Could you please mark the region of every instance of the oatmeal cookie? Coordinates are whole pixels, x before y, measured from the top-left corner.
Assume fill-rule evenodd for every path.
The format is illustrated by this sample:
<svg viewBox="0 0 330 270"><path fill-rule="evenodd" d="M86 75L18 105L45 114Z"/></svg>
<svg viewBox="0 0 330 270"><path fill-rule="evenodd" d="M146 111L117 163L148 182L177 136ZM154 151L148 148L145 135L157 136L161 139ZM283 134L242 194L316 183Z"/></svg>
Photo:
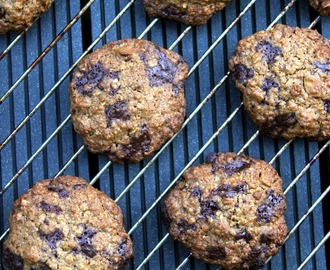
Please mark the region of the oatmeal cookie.
<svg viewBox="0 0 330 270"><path fill-rule="evenodd" d="M237 88L243 93L244 106L254 122L259 126L262 132L274 138L294 139L299 137L303 137L314 140L322 140L330 138L330 41L314 30L304 29L282 25L278 25L266 31L261 31L239 41L237 48L229 63L229 67Z"/></svg>
<svg viewBox="0 0 330 270"><path fill-rule="evenodd" d="M48 10L54 0L0 0L0 34L4 34L11 30L21 30L29 26L34 20L37 17Z"/></svg>
<svg viewBox="0 0 330 270"><path fill-rule="evenodd" d="M77 177L69 176L65 176L41 181L16 200L9 219L10 227L9 238L4 242L3 265L5 270L20 269L24 270L71 269L123 269L126 264L133 254L131 241L123 226L123 216L121 211L114 201L82 179Z"/></svg>
<svg viewBox="0 0 330 270"><path fill-rule="evenodd" d="M137 162L149 156L157 150L180 129L184 120L186 109L186 103L184 95L184 82L188 73L188 66L182 57L177 53L159 47L150 41L133 39L126 39L108 44L88 55L78 64L78 69L74 74L69 88L71 101L71 114L75 130L82 136L84 144L91 152L106 154L110 160L117 162Z"/></svg>
<svg viewBox="0 0 330 270"><path fill-rule="evenodd" d="M182 22L186 24L193 25L198 25L205 24L212 16L216 12L223 9L231 0L203 0L199 1L195 0L191 1L183 0L185 1L173 0L143 0L144 6L149 16L166 18L177 21Z"/></svg>
<svg viewBox="0 0 330 270"><path fill-rule="evenodd" d="M211 153L207 158L206 163L189 169L184 173L182 178L168 194L163 203L163 211L164 221L172 237L181 242L191 251L193 256L207 263L221 265L225 269L260 269L269 257L275 254L283 243L287 233L287 228L284 218L286 207L285 197L282 190L282 180L272 166L265 162L243 155L237 155L233 153Z"/></svg>

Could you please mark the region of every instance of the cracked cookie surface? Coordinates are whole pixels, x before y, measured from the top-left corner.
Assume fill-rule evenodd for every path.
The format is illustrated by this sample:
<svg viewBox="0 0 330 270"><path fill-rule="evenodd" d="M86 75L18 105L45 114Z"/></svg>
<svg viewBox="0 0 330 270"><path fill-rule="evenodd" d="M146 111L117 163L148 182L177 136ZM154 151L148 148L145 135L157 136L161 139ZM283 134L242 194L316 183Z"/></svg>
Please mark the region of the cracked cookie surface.
<svg viewBox="0 0 330 270"><path fill-rule="evenodd" d="M300 28L283 25L277 25L269 30L260 32L239 41L237 48L229 63L229 67L236 85L243 95L244 106L254 122L259 126L262 132L274 138L294 139L300 137L316 140L322 140L330 138L330 115L329 111L330 89L330 41L314 30Z"/></svg>
<svg viewBox="0 0 330 270"><path fill-rule="evenodd" d="M207 163L194 167L189 168L183 175L182 179L175 185L166 197L163 203L163 212L164 222L173 238L183 243L192 252L193 256L207 263L220 265L225 269L260 269L269 257L275 254L283 243L287 233L287 228L284 218L286 207L285 199L282 189L282 180L272 166L263 161L254 159L244 155L237 155L233 153L211 153L206 160Z"/></svg>
<svg viewBox="0 0 330 270"><path fill-rule="evenodd" d="M137 162L149 156L157 150L181 128L186 112L186 103L184 95L184 82L188 73L188 66L182 57L177 53L159 47L150 41L133 39L126 39L108 44L88 55L79 62L77 71L73 75L69 88L71 103L71 112L75 131L81 135L85 146L92 152L106 154L110 160L117 162L127 161L132 162Z"/></svg>
<svg viewBox="0 0 330 270"><path fill-rule="evenodd" d="M201 0L203 1L191 0L187 1L187 0L182 1L176 0L143 0L144 6L149 16L166 18L177 21L182 22L186 24L193 25L198 25L205 24L212 16L216 12L223 9L231 0Z"/></svg>
<svg viewBox="0 0 330 270"><path fill-rule="evenodd" d="M64 176L40 181L27 192L16 200L9 219L10 227L9 238L4 242L3 265L5 270L23 269L21 270L42 269L111 269L115 270L122 269L133 255L132 241L124 229L122 212L115 202L102 192L94 188L82 178L70 176Z"/></svg>
<svg viewBox="0 0 330 270"><path fill-rule="evenodd" d="M21 30L27 27L32 23L35 18L39 16L43 13L47 11L52 4L53 0L0 0L0 34L4 34L9 31L14 30Z"/></svg>

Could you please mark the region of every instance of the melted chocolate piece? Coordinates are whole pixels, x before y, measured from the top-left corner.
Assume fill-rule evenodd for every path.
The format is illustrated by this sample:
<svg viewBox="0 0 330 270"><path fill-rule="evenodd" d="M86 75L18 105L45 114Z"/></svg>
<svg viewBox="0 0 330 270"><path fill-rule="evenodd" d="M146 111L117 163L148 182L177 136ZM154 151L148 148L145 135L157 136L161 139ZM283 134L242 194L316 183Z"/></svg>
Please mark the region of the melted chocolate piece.
<svg viewBox="0 0 330 270"><path fill-rule="evenodd" d="M144 153L149 151L150 149L151 138L150 138L147 125L143 125L141 128L141 135L137 137L133 137L130 139L130 143L127 145L123 145L123 150L125 153L126 158L128 159L132 156L133 156L139 152L140 152Z"/></svg>
<svg viewBox="0 0 330 270"><path fill-rule="evenodd" d="M264 58L269 66L273 65L276 61L275 58L278 56L282 56L282 50L278 47L274 47L270 42L264 41L260 41L256 46L256 50L264 53Z"/></svg>
<svg viewBox="0 0 330 270"><path fill-rule="evenodd" d="M107 118L107 127L110 127L113 121L118 120L126 121L130 119L130 115L128 109L128 104L127 100L122 100L124 101L119 101L115 103L112 105L107 106L105 109L105 114Z"/></svg>
<svg viewBox="0 0 330 270"><path fill-rule="evenodd" d="M214 260L221 259L225 259L226 257L226 251L224 247L220 246L216 247L211 247L207 248L207 253L209 258Z"/></svg>
<svg viewBox="0 0 330 270"><path fill-rule="evenodd" d="M166 209L165 206L162 209L162 218L164 225L168 228L169 228L172 222L172 219L170 218Z"/></svg>
<svg viewBox="0 0 330 270"><path fill-rule="evenodd" d="M161 10L162 12L162 17L166 17L173 16L178 17L178 18L186 16L187 14L188 13L184 12L177 7L178 6L173 5L169 5L167 6Z"/></svg>
<svg viewBox="0 0 330 270"><path fill-rule="evenodd" d="M0 8L0 19L4 18L6 15L6 11L4 9Z"/></svg>
<svg viewBox="0 0 330 270"><path fill-rule="evenodd" d="M90 70L86 71L80 71L84 74L80 77L76 77L75 82L77 91L84 96L88 96L91 97L95 88L99 88L100 90L104 90L101 84L102 81L104 77L108 77L112 79L119 79L119 72L111 72L103 67L102 63L100 62L99 62L92 66ZM110 94L115 94L116 90L111 88L110 90Z"/></svg>
<svg viewBox="0 0 330 270"><path fill-rule="evenodd" d="M267 246L271 246L269 245L273 242L272 241L266 234L261 234L259 238L259 242L262 244L266 244Z"/></svg>
<svg viewBox="0 0 330 270"><path fill-rule="evenodd" d="M254 77L254 73L253 69L249 68L248 68L243 64L236 64L231 71L232 73L233 78L241 84L242 84L245 86L247 85L248 81Z"/></svg>
<svg viewBox="0 0 330 270"><path fill-rule="evenodd" d="M54 213L58 215L59 214L63 211L60 206L55 205L47 203L48 202L42 201L39 203L39 207L45 212Z"/></svg>
<svg viewBox="0 0 330 270"><path fill-rule="evenodd" d="M191 194L191 195L196 197L200 200L202 193L199 187L197 186L196 186L192 189Z"/></svg>
<svg viewBox="0 0 330 270"><path fill-rule="evenodd" d="M3 254L3 263L4 269L13 270L23 270L24 268L24 262L22 257L10 251L9 249L5 248Z"/></svg>
<svg viewBox="0 0 330 270"><path fill-rule="evenodd" d="M262 87L262 90L268 94L272 88L278 88L279 86L279 84L275 82L273 78L268 77L267 76L264 80Z"/></svg>
<svg viewBox="0 0 330 270"><path fill-rule="evenodd" d="M282 132L286 131L289 127L294 125L298 122L293 111L292 113L288 113L279 115L274 118L271 122L266 123L262 126L260 127L262 132L269 135L273 137L278 137L280 136Z"/></svg>
<svg viewBox="0 0 330 270"><path fill-rule="evenodd" d="M324 105L324 109L326 113L330 114L330 98L328 99L323 100Z"/></svg>
<svg viewBox="0 0 330 270"><path fill-rule="evenodd" d="M247 242L248 242L253 239L252 235L245 229L242 231L238 232L235 236L235 240L238 240L243 239Z"/></svg>
<svg viewBox="0 0 330 270"><path fill-rule="evenodd" d="M260 245L262 246L254 246L249 253L247 258L247 262L249 265L249 270L258 270L260 269L264 266L265 262L262 258L261 260L260 257L268 257L269 249L265 244ZM260 256L263 254L265 256Z"/></svg>
<svg viewBox="0 0 330 270"><path fill-rule="evenodd" d="M202 214L205 218L210 217L214 217L216 212L220 210L220 208L216 202L210 199L208 199L206 200L201 202L201 216Z"/></svg>
<svg viewBox="0 0 330 270"><path fill-rule="evenodd" d="M315 64L316 68L320 69L320 70L328 75L330 75L330 61L329 61L325 63L317 62Z"/></svg>
<svg viewBox="0 0 330 270"><path fill-rule="evenodd" d="M247 159L236 156L231 162L226 164L222 164L219 166L218 164L214 163L213 165L212 172L214 172L219 169L221 169L228 175L226 176L230 176L243 170L250 167L251 165L251 161Z"/></svg>
<svg viewBox="0 0 330 270"><path fill-rule="evenodd" d="M223 198L233 198L239 194L239 193L244 194L246 194L247 190L247 184L244 182L237 185L224 184L215 190L211 191L211 194L214 195L219 195Z"/></svg>
<svg viewBox="0 0 330 270"><path fill-rule="evenodd" d="M282 214L284 209L285 209L285 201L283 196L279 194L277 194L274 190L270 189L266 192L267 197L263 204L258 207L257 210L257 217L258 221L265 223L267 223L271 221L273 217L274 217L278 216Z"/></svg>
<svg viewBox="0 0 330 270"><path fill-rule="evenodd" d="M53 232L49 233L44 233L44 232L40 230L39 233L39 237L48 244L48 245L52 250L56 249L57 242L63 239L64 238L64 234L63 233L60 229L56 228Z"/></svg>
<svg viewBox="0 0 330 270"><path fill-rule="evenodd" d="M77 184L73 186L73 189L76 190L82 190L87 188L87 184Z"/></svg>
<svg viewBox="0 0 330 270"><path fill-rule="evenodd" d="M218 153L212 152L208 154L205 161L207 164L211 164L216 160L217 154Z"/></svg>
<svg viewBox="0 0 330 270"><path fill-rule="evenodd" d="M86 255L88 257L92 258L96 255L96 251L93 246L92 243L92 239L97 233L97 231L89 227L85 227L81 235L77 237L80 249L79 251Z"/></svg>
<svg viewBox="0 0 330 270"><path fill-rule="evenodd" d="M128 249L127 240L126 238L122 240L119 245L116 251L116 255L117 254L125 255L128 254L129 249L128 251Z"/></svg>
<svg viewBox="0 0 330 270"><path fill-rule="evenodd" d="M58 193L59 197L61 198L68 197L70 193L65 189L61 183L56 183L53 179L49 184L47 188L49 189L47 190Z"/></svg>

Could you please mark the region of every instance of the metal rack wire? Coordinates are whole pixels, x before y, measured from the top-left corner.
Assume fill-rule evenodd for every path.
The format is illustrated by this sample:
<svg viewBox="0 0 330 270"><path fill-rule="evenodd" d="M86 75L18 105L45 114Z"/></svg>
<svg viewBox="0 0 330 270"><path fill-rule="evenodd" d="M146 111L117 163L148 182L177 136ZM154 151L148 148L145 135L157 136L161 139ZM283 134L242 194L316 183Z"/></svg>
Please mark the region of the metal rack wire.
<svg viewBox="0 0 330 270"><path fill-rule="evenodd" d="M225 48L231 33L237 31L236 39L247 34L245 30L246 17L254 17L247 33L258 28L256 15L260 6L266 5L267 28L277 23L290 21L293 14L288 14L292 8L306 10L307 1L301 0L282 1L272 13L273 2L258 0L237 0L213 18L204 29L209 34L211 42L201 45L205 50L192 53L190 70L186 88L196 86L199 96L190 100L189 114L180 131L161 148L152 158L135 165L118 165L87 153L79 138L72 131L68 107L57 109L58 120L53 123L51 131L47 131L48 123L40 123L32 120L37 116L47 120L47 109L52 99L58 108L62 100L59 92L64 91L70 75L80 60L94 48L103 44L112 39L120 38L128 16L131 23L130 37L145 38L164 43L170 49L185 53L184 48L192 38L193 48L198 47L199 28L181 25L156 19L142 18L146 23L145 29L133 23L135 14L141 15L142 4L139 0L121 1L113 1L91 0L73 4L67 1L66 6L61 8L70 14L60 31L55 31L45 46L39 48L35 58L29 62L25 60L21 73L11 81L0 85L0 114L8 115L10 126L5 128L7 122L2 120L0 126L0 170L1 180L0 201L2 208L0 212L1 244L9 232L7 218L14 199L29 188L37 180L48 177L55 177L62 174L75 174L85 178L112 197L124 209L128 231L136 244L135 257L129 267L133 269L214 269L194 260L186 249L172 241L161 224L160 211L161 200L188 167L203 161L203 155L211 150L228 150L240 153L245 152L257 155L273 164L283 175L286 194L295 207L289 207L289 232L286 243L279 253L267 264L266 268L301 269L305 266L309 269L326 269L324 245L330 236L330 231L325 231L322 224L318 229L316 223L323 222L322 203L330 191L329 183L321 190L320 167L320 155L329 152L330 140L322 144L310 143L301 140L293 142L276 141L274 145L259 135L259 131L249 127L250 123L242 111L243 105L239 96L227 90L235 88L230 84L228 68L222 68L223 76L216 76L211 72L209 81L221 78L202 93L201 69L214 65L215 58L214 53L219 47L228 54L232 49ZM59 55L62 39L67 39L69 60L61 75L56 77L53 84L40 83L40 99L35 102L30 102L28 90L24 90L25 102L25 113L16 118L17 99L14 94L28 88L36 70L42 74L49 54ZM0 68L11 68L9 62L13 62L16 47L29 41L27 36L34 28L38 28L40 36L46 31L37 20L32 27L13 37L7 36L7 41L0 55ZM205 132L200 125L202 119L218 111L220 97L233 102L226 109L224 117L211 121L212 132ZM90 18L91 39L85 47L79 44L76 53L70 46L78 36L78 43L86 43L84 16ZM298 206L299 197L297 193L306 186L308 202L302 214ZM27 143L27 154L21 159L17 153L20 149L16 137L22 137ZM65 156L56 166L57 170L49 169L49 156L53 155L53 150L57 156ZM306 231L305 227L306 219L311 224L307 229L310 233L310 246L305 250L302 234ZM309 26L313 28L322 22L330 28L330 19L315 16ZM232 134L236 126L243 123L242 139L236 140ZM146 181L150 176L155 182L151 188L156 195L146 195L149 185ZM198 129L197 144L192 146L193 150L189 150L189 144L195 144L188 138ZM169 171L162 175L159 164L168 164ZM41 138L38 147L33 147L31 141L35 136ZM40 168L44 177L35 180L35 172ZM36 128L40 132L33 133L34 125L44 125L46 130ZM297 157L300 147L305 151L305 158ZM75 143L67 145L62 136L70 138ZM52 145L56 140L62 149L56 151ZM50 12L55 18L59 16L54 6ZM63 149L71 145L71 151L68 155ZM303 186L297 187L301 178L305 178ZM176 35L165 31L169 29L177 31ZM282 164L286 162L290 163L289 169ZM179 160L175 158L175 152L179 152ZM303 19L298 17L297 22L302 23ZM157 30L163 30L159 38ZM152 227L152 223L157 223L156 229ZM325 30L325 34L330 38L330 33ZM221 142L224 138L226 142L225 147ZM113 10L105 13L107 7ZM287 251L294 246L294 252ZM216 29L217 37L211 30ZM271 145L272 149L264 149ZM7 62L1 66L1 61ZM288 257L296 254L295 258ZM329 159L326 164L329 168ZM224 21L224 16L229 22Z"/></svg>

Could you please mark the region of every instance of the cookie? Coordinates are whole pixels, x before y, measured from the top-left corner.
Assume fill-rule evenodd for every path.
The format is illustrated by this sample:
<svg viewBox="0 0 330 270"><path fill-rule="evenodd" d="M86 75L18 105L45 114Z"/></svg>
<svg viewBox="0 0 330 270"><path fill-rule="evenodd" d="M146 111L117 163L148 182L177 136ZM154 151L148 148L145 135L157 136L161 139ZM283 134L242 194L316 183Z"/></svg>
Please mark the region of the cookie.
<svg viewBox="0 0 330 270"><path fill-rule="evenodd" d="M260 127L261 132L275 138L282 137L286 139L305 138L313 140L322 140L330 138L330 41L314 30L304 29L282 25L278 25L266 31L262 31L240 40L235 52L229 62L229 68L236 86L243 94L244 106L254 122Z"/></svg>
<svg viewBox="0 0 330 270"><path fill-rule="evenodd" d="M212 153L206 158L206 163L186 170L181 179L168 194L164 200L162 209L165 224L173 238L181 242L191 251L192 255L198 259L210 264L218 264L225 269L260 269L269 257L275 254L283 243L287 233L287 228L284 218L286 207L285 197L282 190L282 180L272 166L265 162L243 155L237 155L233 153Z"/></svg>
<svg viewBox="0 0 330 270"><path fill-rule="evenodd" d="M323 16L327 16L330 15L330 0L309 0L310 5L321 15Z"/></svg>
<svg viewBox="0 0 330 270"><path fill-rule="evenodd" d="M184 95L184 82L188 73L188 65L180 55L172 51L161 48L149 41L134 39L126 39L108 44L88 55L79 62L77 71L73 75L69 88L71 103L71 112L73 124L76 132L82 136L84 145L93 153L101 153L107 155L110 160L116 162L137 162L149 156L157 150L182 127L186 111L186 103Z"/></svg>
<svg viewBox="0 0 330 270"><path fill-rule="evenodd" d="M121 211L114 201L82 179L77 177L69 176L65 176L41 181L15 201L9 220L10 228L9 238L4 242L3 265L5 270L20 269L24 270L69 269L123 269L126 264L133 254L131 241L123 226L123 216Z"/></svg>
<svg viewBox="0 0 330 270"><path fill-rule="evenodd" d="M31 25L35 18L39 16L43 13L47 11L52 4L53 0L0 0L0 34L4 34L9 31L14 30L21 30Z"/></svg>
<svg viewBox="0 0 330 270"><path fill-rule="evenodd" d="M177 21L182 22L189 25L198 25L205 24L212 16L216 12L223 9L231 0L211 0L191 1L183 0L185 1L173 0L143 0L144 6L149 16L156 17L166 18Z"/></svg>

